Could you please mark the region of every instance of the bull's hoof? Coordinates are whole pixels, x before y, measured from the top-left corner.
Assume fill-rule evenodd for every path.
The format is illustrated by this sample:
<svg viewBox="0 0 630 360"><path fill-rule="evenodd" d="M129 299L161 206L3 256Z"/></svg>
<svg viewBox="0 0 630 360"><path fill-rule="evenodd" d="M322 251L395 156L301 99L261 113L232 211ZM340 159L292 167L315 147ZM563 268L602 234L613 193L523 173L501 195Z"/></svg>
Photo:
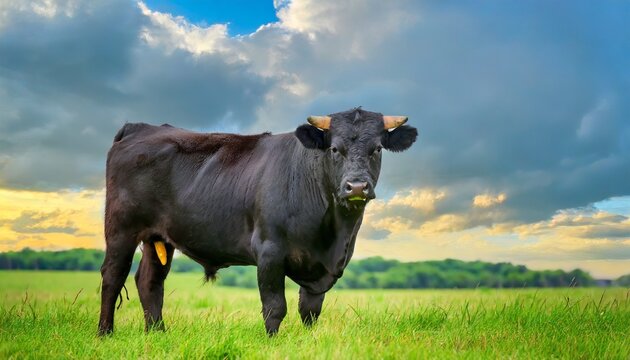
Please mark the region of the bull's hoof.
<svg viewBox="0 0 630 360"><path fill-rule="evenodd" d="M166 330L165 326L163 321L159 321L145 326L145 332L148 333L154 331L158 331L165 332Z"/></svg>
<svg viewBox="0 0 630 360"><path fill-rule="evenodd" d="M311 328L316 324L317 320L303 320L303 326L306 328Z"/></svg>
<svg viewBox="0 0 630 360"><path fill-rule="evenodd" d="M99 328L97 334L98 337L103 338L101 337L111 336L113 333L113 328Z"/></svg>
<svg viewBox="0 0 630 360"><path fill-rule="evenodd" d="M279 326L266 326L266 332L269 338L273 337L278 334L279 330Z"/></svg>
<svg viewBox="0 0 630 360"><path fill-rule="evenodd" d="M309 314L301 314L301 318L302 322L305 327L309 328L316 324L318 319L318 315L311 313L307 313Z"/></svg>
<svg viewBox="0 0 630 360"><path fill-rule="evenodd" d="M265 328L267 333L269 337L273 337L274 336L278 333L282 319L267 318L265 322Z"/></svg>

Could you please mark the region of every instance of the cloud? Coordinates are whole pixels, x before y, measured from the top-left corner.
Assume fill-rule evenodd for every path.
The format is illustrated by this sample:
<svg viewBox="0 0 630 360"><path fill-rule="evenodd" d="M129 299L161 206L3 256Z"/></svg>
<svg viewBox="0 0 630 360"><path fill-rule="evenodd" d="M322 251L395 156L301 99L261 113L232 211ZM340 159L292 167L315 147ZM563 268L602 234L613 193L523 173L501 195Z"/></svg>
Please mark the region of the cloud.
<svg viewBox="0 0 630 360"><path fill-rule="evenodd" d="M17 233L56 233L75 234L78 229L73 222L68 220L60 221L59 217L62 215L61 211L57 210L49 213L30 211L23 211L20 216L9 221L5 221L5 223L10 223L11 230ZM66 216L69 214L63 214Z"/></svg>
<svg viewBox="0 0 630 360"><path fill-rule="evenodd" d="M552 233L574 238L591 239L630 239L630 218L622 215L613 214L590 208L562 210L558 212L549 220L526 224L514 227L511 230L522 236L545 235Z"/></svg>
<svg viewBox="0 0 630 360"><path fill-rule="evenodd" d="M597 276L618 276L627 272L627 266L630 262L630 217L588 207L561 210L548 219L529 223L519 223L507 221L501 205L497 203L501 195L483 195L479 203L490 206L475 206L473 202L466 211L443 213L435 211L441 206L431 207L428 216L424 206L411 207L410 194L416 194L416 199L440 197L440 201L449 201L449 195L429 197L425 194L440 194L440 191L424 188L395 193L389 201L376 201L368 205L363 225L359 234L356 250L357 257L373 256L386 253L393 257L406 260L442 259L448 257L470 260L507 261L529 265L540 268L561 268L570 270L576 267L594 271Z"/></svg>
<svg viewBox="0 0 630 360"><path fill-rule="evenodd" d="M263 44L269 57L261 56L254 67L268 74L281 74L282 88L272 87L270 98L258 113L259 120L253 128L288 128L305 114L330 112L358 105L388 113L403 113L410 116L410 123L420 129L419 141L406 154L385 154L380 187L388 196L400 188L425 187L445 189L452 201L442 201L436 212L443 214L465 211L471 199L488 189L496 189L498 194L510 194L510 200L502 203L505 215L517 221L536 221L548 218L559 209L583 206L610 197L630 193L629 185L624 179L630 176L630 125L625 120L630 109L623 100L630 91L628 69L616 63L618 57L604 58L588 49L598 48L605 52L623 48L622 52L630 53L630 49L622 44L622 18L614 15L605 23L593 19L611 15L601 7L560 5L543 17L533 6L505 3L490 3L491 11L483 11L467 5L453 6L407 2L385 3L339 3L295 1L281 8L280 23L262 29L243 41L244 53L259 53ZM303 90L290 93L286 101L278 101L291 85ZM555 31L559 24L568 24L564 32Z"/></svg>
<svg viewBox="0 0 630 360"><path fill-rule="evenodd" d="M417 229L422 236L445 232L455 232L477 227L487 227L505 222L507 213L497 206L507 199L505 194L493 195L477 195L471 206L467 207L460 207L460 194L447 194L445 190L429 188L412 188L397 192L388 200L376 200L370 203L366 210L364 224L368 224L369 232L368 238L373 238L378 230L382 230L378 234L382 237L398 231Z"/></svg>
<svg viewBox="0 0 630 360"><path fill-rule="evenodd" d="M50 0L34 0L27 2L16 0L7 0L0 3L0 31L3 26L7 26L15 17L15 13L32 13L45 18L52 18L58 15L69 17L73 16L77 3L71 0L67 1L60 0L56 1Z"/></svg>
<svg viewBox="0 0 630 360"><path fill-rule="evenodd" d="M145 4L119 0L103 2L39 2L32 6L4 6L4 25L0 31L0 104L7 112L1 124L0 186L51 190L102 186L104 156L117 127L126 121L167 122L192 129L258 132L267 130L292 131L309 113L325 114L357 106L393 114L407 114L420 131L419 142L406 153L385 155L380 188L385 197L403 188L434 188L450 195L435 208L436 216L467 211L469 198L480 207L501 204L504 215L516 221L531 222L546 219L560 209L579 207L614 196L630 195L630 157L630 125L626 120L630 107L623 101L630 92L628 71L614 51L625 52L623 18L607 12L608 5L558 5L543 16L534 6L495 2L484 11L465 3L455 6L409 2L349 2L300 0L275 2L279 21L262 26L250 36L228 37L225 24L195 25L180 17L154 11ZM482 197L487 189L496 189L495 196L510 194L509 201ZM555 31L559 23L567 25L564 31Z"/></svg>
<svg viewBox="0 0 630 360"><path fill-rule="evenodd" d="M501 194L494 196L487 194L476 195L473 199L473 206L480 208L487 208L495 206L504 202L508 198L503 192Z"/></svg>
<svg viewBox="0 0 630 360"><path fill-rule="evenodd" d="M424 189L413 189L404 193L397 192L389 201L388 204L392 206L398 206L396 205L407 206L419 210L426 213L431 213L435 211L435 204L446 197L445 191Z"/></svg>
<svg viewBox="0 0 630 360"><path fill-rule="evenodd" d="M71 11L62 10L69 7L53 2L42 2L52 10L43 15L35 10L12 7L3 9L10 20L0 28L0 107L3 111L0 127L0 186L7 188L47 190L74 188L101 188L103 184L105 155L118 128L127 121L137 122L166 123L196 129L229 129L237 131L255 120L255 111L262 101L271 81L248 71L247 63L231 61L216 53L191 53L188 48L180 49L147 41L146 36L152 31L165 33L154 21L154 14L143 14L139 7L127 0L72 2ZM193 30L190 35L200 44L210 37L196 36Z"/></svg>
<svg viewBox="0 0 630 360"><path fill-rule="evenodd" d="M227 51L227 45L223 44L230 41L227 32L227 25L223 24L214 24L207 27L202 27L188 23L186 19L180 16L178 17L150 10L145 3L139 1L138 5L141 11L149 20L152 25L144 27L141 31L141 38L153 47L160 47L164 49L168 52L172 52L176 49L184 50L196 55L216 53L215 52Z"/></svg>

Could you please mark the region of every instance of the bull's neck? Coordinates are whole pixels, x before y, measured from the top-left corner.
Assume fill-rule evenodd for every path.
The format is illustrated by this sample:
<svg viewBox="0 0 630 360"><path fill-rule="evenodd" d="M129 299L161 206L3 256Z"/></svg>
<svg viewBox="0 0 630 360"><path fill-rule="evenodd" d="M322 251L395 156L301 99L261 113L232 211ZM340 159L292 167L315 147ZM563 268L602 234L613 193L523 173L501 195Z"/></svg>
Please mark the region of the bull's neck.
<svg viewBox="0 0 630 360"><path fill-rule="evenodd" d="M326 174L325 153L320 150L307 149L296 140L296 147L292 161L294 165L292 176L294 181L298 182L294 188L305 192L309 199L315 201L309 202L309 206L314 206L324 211L330 206L335 204L334 195L335 190ZM300 198L304 194L295 194Z"/></svg>

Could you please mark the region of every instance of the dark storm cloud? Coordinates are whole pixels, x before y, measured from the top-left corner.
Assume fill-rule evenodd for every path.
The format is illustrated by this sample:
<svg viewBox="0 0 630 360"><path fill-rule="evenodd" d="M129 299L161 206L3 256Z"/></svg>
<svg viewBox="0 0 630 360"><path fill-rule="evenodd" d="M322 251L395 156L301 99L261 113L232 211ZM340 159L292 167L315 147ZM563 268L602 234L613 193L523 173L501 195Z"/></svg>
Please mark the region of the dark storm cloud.
<svg viewBox="0 0 630 360"><path fill-rule="evenodd" d="M238 128L254 120L254 110L263 98L268 82L248 71L246 63L229 63L218 54L193 55L179 51L167 52L150 47L139 37L143 28L150 25L135 3L119 0L79 3L70 16L60 11L51 17L41 16L29 11L10 11L10 21L0 28L0 164L0 187L46 190L102 186L105 154L117 129L125 122L141 121L155 123L169 122L177 126L207 129L223 125L220 121L239 119L231 126Z"/></svg>
<svg viewBox="0 0 630 360"><path fill-rule="evenodd" d="M88 98L98 96L101 102L107 102L119 94L112 85L127 74L131 66L131 51L138 40L137 32L143 20L138 11L132 11L133 3L116 0L109 2L91 2L87 4L81 4L77 12L71 16L59 14L51 18L39 16L29 12L15 12L8 27L2 28L0 34L0 63L3 79L13 80L36 95L75 95Z"/></svg>
<svg viewBox="0 0 630 360"><path fill-rule="evenodd" d="M406 104L410 105L410 119L418 121L421 132L419 143L405 159L392 159L385 169L397 173L409 169L404 175L395 176L389 185L395 187L419 184L457 188L465 185L478 191L505 191L508 197L505 206L515 212L518 220L531 221L546 218L559 209L580 206L612 196L630 193L630 155L628 151L630 124L627 120L630 110L625 100L630 93L628 68L615 67L600 51L617 47L630 56L630 48L617 33L629 33L619 17L605 6L593 5L592 11L583 11L572 4L547 8L543 12L527 6L502 3L489 6L485 12L449 8L448 14L439 10L412 32L418 34L416 46L397 48L396 55L412 61L401 61L397 68L403 73L415 73L416 82L408 85ZM604 26L595 20L604 12L611 13Z"/></svg>
<svg viewBox="0 0 630 360"><path fill-rule="evenodd" d="M159 49L145 49L138 56L137 62L143 65L128 78L126 86L132 94L127 101L130 105L126 118L146 119L158 123L168 122L178 126L200 129L209 129L221 122L224 127L236 123L243 127L255 121L255 108L262 100L262 96L268 89L270 82L251 74L246 64L236 63L228 65L219 55L205 55L193 58L189 53L179 50L167 55L162 54Z"/></svg>

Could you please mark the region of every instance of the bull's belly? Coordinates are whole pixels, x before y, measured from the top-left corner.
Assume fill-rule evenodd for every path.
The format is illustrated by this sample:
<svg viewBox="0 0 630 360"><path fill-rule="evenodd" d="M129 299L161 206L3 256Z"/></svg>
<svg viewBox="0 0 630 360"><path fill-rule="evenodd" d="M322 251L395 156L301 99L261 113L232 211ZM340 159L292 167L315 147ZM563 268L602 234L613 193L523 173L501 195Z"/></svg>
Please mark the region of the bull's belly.
<svg viewBox="0 0 630 360"><path fill-rule="evenodd" d="M215 224L211 222L205 223L191 223L183 221L175 224L169 228L169 239L176 248L189 257L206 267L213 267L220 268L232 265L254 265L255 261L251 249L251 232L244 231L242 226L240 231L236 231L225 224Z"/></svg>
<svg viewBox="0 0 630 360"><path fill-rule="evenodd" d="M208 246L206 243L200 246L188 243L183 245L180 243L174 242L174 246L184 254L205 266L211 266L221 268L233 265L256 265L253 259L247 251L239 251L240 249L232 247Z"/></svg>

